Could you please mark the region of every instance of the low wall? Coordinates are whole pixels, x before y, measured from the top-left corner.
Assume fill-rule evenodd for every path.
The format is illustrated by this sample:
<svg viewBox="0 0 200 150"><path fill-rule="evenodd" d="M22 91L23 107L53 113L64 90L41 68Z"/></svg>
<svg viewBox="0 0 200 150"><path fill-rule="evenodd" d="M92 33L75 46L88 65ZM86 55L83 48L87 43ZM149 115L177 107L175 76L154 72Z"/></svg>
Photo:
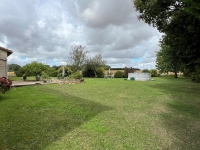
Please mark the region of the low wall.
<svg viewBox="0 0 200 150"><path fill-rule="evenodd" d="M15 72L7 72L7 75L10 76L16 76Z"/></svg>
<svg viewBox="0 0 200 150"><path fill-rule="evenodd" d="M151 74L149 73L128 73L128 80L130 80L132 76L133 77L134 77L136 81L147 81L151 80Z"/></svg>

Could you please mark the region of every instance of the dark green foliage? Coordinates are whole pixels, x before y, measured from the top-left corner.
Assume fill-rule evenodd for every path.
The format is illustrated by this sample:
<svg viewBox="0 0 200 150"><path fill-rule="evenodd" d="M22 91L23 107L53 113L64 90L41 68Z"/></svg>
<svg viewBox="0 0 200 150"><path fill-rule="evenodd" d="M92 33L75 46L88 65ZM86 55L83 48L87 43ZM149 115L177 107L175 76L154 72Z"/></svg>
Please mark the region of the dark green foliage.
<svg viewBox="0 0 200 150"><path fill-rule="evenodd" d="M65 73L65 77L68 76L70 76L72 73L72 71L70 67L66 65L65 67L64 65ZM62 65L58 70L58 75L56 76L60 76L58 77L62 76Z"/></svg>
<svg viewBox="0 0 200 150"><path fill-rule="evenodd" d="M124 69L124 77L127 78L128 77L128 73L134 73L135 72L133 68L131 66L130 68L126 67Z"/></svg>
<svg viewBox="0 0 200 150"><path fill-rule="evenodd" d="M104 77L105 73L105 71L103 67L100 67L96 69L96 73L97 77L102 78Z"/></svg>
<svg viewBox="0 0 200 150"><path fill-rule="evenodd" d="M54 68L48 68L46 72L50 77L57 77L58 73L58 71Z"/></svg>
<svg viewBox="0 0 200 150"><path fill-rule="evenodd" d="M75 79L82 79L83 76L82 76L80 72L76 72L72 74L71 73L70 78Z"/></svg>
<svg viewBox="0 0 200 150"><path fill-rule="evenodd" d="M198 82L200 82L200 72L193 72L189 73L188 77L189 77L191 81Z"/></svg>
<svg viewBox="0 0 200 150"><path fill-rule="evenodd" d="M14 64L9 64L8 67L8 71L11 72L15 72L16 76L21 76L24 74L19 71L21 67L20 65Z"/></svg>
<svg viewBox="0 0 200 150"><path fill-rule="evenodd" d="M19 73L17 73L17 75L21 75L26 74L26 76L35 76L40 75L40 77L43 71L46 72L48 70L48 66L45 65L41 63L37 62L34 61L34 62L27 64L19 69Z"/></svg>
<svg viewBox="0 0 200 150"><path fill-rule="evenodd" d="M142 73L150 73L150 70L146 69L142 70Z"/></svg>
<svg viewBox="0 0 200 150"><path fill-rule="evenodd" d="M157 77L158 76L157 71L156 69L152 69L150 70L151 76L152 77Z"/></svg>
<svg viewBox="0 0 200 150"><path fill-rule="evenodd" d="M124 77L124 73L122 71L118 71L114 74L114 78L123 78Z"/></svg>
<svg viewBox="0 0 200 150"><path fill-rule="evenodd" d="M49 79L50 79L49 75L45 72L42 72L41 79L45 82Z"/></svg>
<svg viewBox="0 0 200 150"><path fill-rule="evenodd" d="M198 72L197 68L200 64L199 60L200 58L200 16L200 3L195 0L166 0L168 1L160 0L135 0L134 2L136 10L140 12L139 18L143 20L147 23L156 27L161 32L165 33L165 35L161 41L161 52L157 52L157 62L159 71L164 72L171 71L175 73L175 77L177 77L177 71L183 71L184 75L188 75L193 72Z"/></svg>
<svg viewBox="0 0 200 150"><path fill-rule="evenodd" d="M50 68L55 68L53 69L57 70L62 66L57 66L55 65Z"/></svg>
<svg viewBox="0 0 200 150"><path fill-rule="evenodd" d="M172 46L165 44L168 43L170 41L166 35L164 36L163 37L162 41L160 41L161 45L159 46L161 47L160 51L157 52L156 66L159 71L159 72L163 73L174 72L175 74L175 78L179 77L177 75L177 71L178 73L181 69L181 59L179 55L180 55L179 51L175 50ZM174 41L173 39L172 41Z"/></svg>
<svg viewBox="0 0 200 150"><path fill-rule="evenodd" d="M18 71L15 72L16 76L18 77L22 77L25 72L25 68L21 67Z"/></svg>
<svg viewBox="0 0 200 150"><path fill-rule="evenodd" d="M14 64L8 64L8 71L11 72L16 72L22 67L20 65Z"/></svg>
<svg viewBox="0 0 200 150"><path fill-rule="evenodd" d="M103 77L104 75L104 69L106 61L104 61L101 55L102 54L98 54L96 55L92 58L87 59L85 63L83 68L82 73L84 77Z"/></svg>
<svg viewBox="0 0 200 150"><path fill-rule="evenodd" d="M83 77L95 77L95 74L93 69L86 67L82 70L82 73Z"/></svg>

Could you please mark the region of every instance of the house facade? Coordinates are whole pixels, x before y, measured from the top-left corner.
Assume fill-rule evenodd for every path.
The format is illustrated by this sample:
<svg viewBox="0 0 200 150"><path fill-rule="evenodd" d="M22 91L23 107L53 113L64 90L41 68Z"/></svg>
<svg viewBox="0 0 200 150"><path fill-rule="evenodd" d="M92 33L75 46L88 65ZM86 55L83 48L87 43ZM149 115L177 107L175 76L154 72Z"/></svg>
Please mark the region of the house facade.
<svg viewBox="0 0 200 150"><path fill-rule="evenodd" d="M3 76L7 77L7 57L14 52L12 52L12 51L7 49L0 46L0 77L4 77Z"/></svg>
<svg viewBox="0 0 200 150"><path fill-rule="evenodd" d="M124 72L124 68L111 68L110 70L110 74L114 74L118 71L120 71ZM143 72L139 69L137 68L131 68L135 71L134 72L139 73ZM109 70L107 68L105 71L105 74L109 74Z"/></svg>

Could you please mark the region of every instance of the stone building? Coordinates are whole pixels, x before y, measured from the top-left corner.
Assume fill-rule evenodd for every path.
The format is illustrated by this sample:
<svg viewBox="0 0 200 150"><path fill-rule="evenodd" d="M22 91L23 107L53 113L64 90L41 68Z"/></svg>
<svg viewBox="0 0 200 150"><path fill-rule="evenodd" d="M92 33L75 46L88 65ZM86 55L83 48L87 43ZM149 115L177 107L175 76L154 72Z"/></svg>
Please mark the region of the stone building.
<svg viewBox="0 0 200 150"><path fill-rule="evenodd" d="M3 76L7 77L7 58L11 53L12 55L12 51L7 49L0 46L0 77L4 77Z"/></svg>
<svg viewBox="0 0 200 150"><path fill-rule="evenodd" d="M111 68L110 70L110 74L114 74L118 71L120 71L124 72L124 68ZM131 68L135 71L134 72L139 73L143 72L139 69L137 68ZM105 74L109 74L109 69L105 69Z"/></svg>

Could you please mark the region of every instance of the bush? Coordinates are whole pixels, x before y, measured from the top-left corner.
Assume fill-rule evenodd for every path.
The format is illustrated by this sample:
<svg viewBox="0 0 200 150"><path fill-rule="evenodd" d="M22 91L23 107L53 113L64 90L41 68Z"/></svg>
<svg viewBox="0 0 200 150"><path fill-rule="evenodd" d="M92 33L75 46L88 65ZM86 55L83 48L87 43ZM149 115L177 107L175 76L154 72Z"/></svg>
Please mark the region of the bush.
<svg viewBox="0 0 200 150"><path fill-rule="evenodd" d="M49 76L47 73L43 72L42 73L41 78L44 82L48 82L46 81L51 78Z"/></svg>
<svg viewBox="0 0 200 150"><path fill-rule="evenodd" d="M73 73L71 76L70 74L70 78L75 79L82 79L83 76L78 72Z"/></svg>
<svg viewBox="0 0 200 150"><path fill-rule="evenodd" d="M102 78L104 77L105 73L105 71L103 67L99 67L101 68L97 68L96 71L97 77Z"/></svg>
<svg viewBox="0 0 200 150"><path fill-rule="evenodd" d="M50 77L57 77L58 73L58 71L53 68L48 68L46 72Z"/></svg>
<svg viewBox="0 0 200 150"><path fill-rule="evenodd" d="M157 77L158 76L157 71L156 69L152 69L150 70L151 76L152 77Z"/></svg>
<svg viewBox="0 0 200 150"><path fill-rule="evenodd" d="M1 77L0 80L0 92L4 94L5 93L11 89L12 81L8 79L5 77Z"/></svg>
<svg viewBox="0 0 200 150"><path fill-rule="evenodd" d="M142 73L150 73L150 70L146 69L142 70Z"/></svg>
<svg viewBox="0 0 200 150"><path fill-rule="evenodd" d="M114 78L123 78L124 77L124 73L122 71L118 71L114 74Z"/></svg>
<svg viewBox="0 0 200 150"><path fill-rule="evenodd" d="M130 67L131 68L125 67L124 70L124 77L127 78L128 77L128 73L134 73L134 71L135 73L134 68Z"/></svg>
<svg viewBox="0 0 200 150"><path fill-rule="evenodd" d="M95 75L94 70L86 67L82 70L82 73L83 77L95 77Z"/></svg>
<svg viewBox="0 0 200 150"><path fill-rule="evenodd" d="M65 77L70 76L72 73L72 71L69 66L64 66L65 72ZM62 72L63 68L62 65L58 70L58 72L57 77L61 77L62 76Z"/></svg>
<svg viewBox="0 0 200 150"><path fill-rule="evenodd" d="M191 72L190 74L189 72L189 77L191 81L198 82L200 82L200 73L196 72Z"/></svg>

